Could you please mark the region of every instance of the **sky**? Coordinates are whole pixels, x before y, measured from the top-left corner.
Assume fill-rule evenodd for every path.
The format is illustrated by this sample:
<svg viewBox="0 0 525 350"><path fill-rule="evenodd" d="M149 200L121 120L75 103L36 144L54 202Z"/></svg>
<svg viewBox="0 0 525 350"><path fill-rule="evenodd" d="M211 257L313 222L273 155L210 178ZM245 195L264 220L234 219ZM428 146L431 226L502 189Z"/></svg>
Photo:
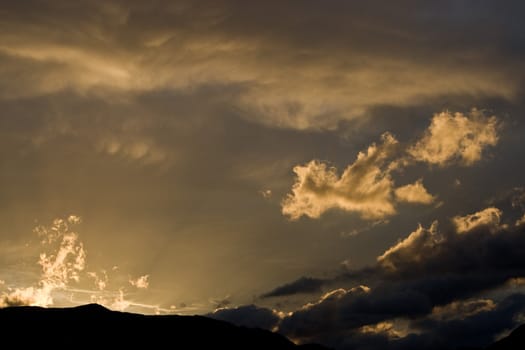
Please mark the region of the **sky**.
<svg viewBox="0 0 525 350"><path fill-rule="evenodd" d="M0 305L68 306L96 302L116 310L144 313L204 314L231 322L278 331L296 342L317 342L339 349L424 349L486 345L525 321L525 140L525 23L521 18L525 8L521 1L365 1L322 0L96 1L27 0L1 4L0 18Z"/></svg>

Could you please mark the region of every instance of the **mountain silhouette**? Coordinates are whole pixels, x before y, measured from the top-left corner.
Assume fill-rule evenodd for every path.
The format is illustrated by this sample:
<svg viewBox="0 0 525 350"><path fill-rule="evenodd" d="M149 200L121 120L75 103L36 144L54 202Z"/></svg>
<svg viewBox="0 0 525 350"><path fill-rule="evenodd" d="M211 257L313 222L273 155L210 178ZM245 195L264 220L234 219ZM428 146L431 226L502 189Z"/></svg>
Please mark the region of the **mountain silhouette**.
<svg viewBox="0 0 525 350"><path fill-rule="evenodd" d="M327 348L316 344L296 345L282 335L261 329L235 326L227 322L200 316L158 315L145 315L113 311L97 304L89 304L81 306L68 308L46 308L26 306L17 306L0 309L0 322L4 337L12 335L18 348L34 346L61 348L90 347L103 348L110 346L137 348L142 347L149 349L161 348L172 349L238 349L315 350L327 350Z"/></svg>

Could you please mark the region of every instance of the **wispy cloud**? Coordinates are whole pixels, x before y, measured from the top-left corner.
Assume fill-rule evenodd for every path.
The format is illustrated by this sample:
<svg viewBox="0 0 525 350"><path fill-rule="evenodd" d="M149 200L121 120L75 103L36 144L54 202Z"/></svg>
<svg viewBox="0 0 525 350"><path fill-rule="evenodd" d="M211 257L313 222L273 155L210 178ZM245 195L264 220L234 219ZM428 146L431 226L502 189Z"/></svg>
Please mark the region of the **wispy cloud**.
<svg viewBox="0 0 525 350"><path fill-rule="evenodd" d="M51 246L53 250L49 253L44 252L40 254L38 262L42 269L41 277L36 286L26 287L17 287L2 295L2 304L6 305L19 304L46 306L53 304L53 293L58 290L65 290L71 281L78 282L80 278L80 273L85 270L86 256L86 251L76 232L72 231L72 227L80 222L80 218L73 215L65 219L55 219L50 227L40 226L36 227L35 231L42 241L43 246Z"/></svg>
<svg viewBox="0 0 525 350"><path fill-rule="evenodd" d="M161 11L153 5L84 3L66 8L59 3L39 3L31 21L20 15L18 6L5 6L7 32L2 35L0 51L4 65L4 75L11 81L10 88L0 89L0 96L16 97L42 95L71 90L81 94L96 95L134 94L158 90L186 90L212 85L236 86L240 92L229 101L247 118L276 127L303 129L336 128L340 121L361 118L376 105L404 106L416 103L422 99L451 94L487 95L512 99L518 93L523 65L514 55L499 55L501 42L512 42L511 38L486 36L484 55L473 55L469 45L449 45L447 31L434 30L436 26L455 25L454 19L444 16L421 22L390 4L384 13L378 13L375 6L344 2L331 4L319 12L315 1L299 8L287 3L260 4L254 9L234 1L222 1L220 6L212 2L202 8L187 4L181 6L164 4ZM50 17L57 28L68 28L79 23L85 30L66 36L49 29ZM447 50L425 50L418 44L429 36ZM474 33L488 30L480 20L468 22ZM261 12L274 19L271 28L257 18ZM428 5L421 4L415 7L422 13L429 11ZM393 41L402 48L392 54ZM462 33L464 44L469 42L469 33ZM393 22L389 16L394 16L400 20ZM191 23L181 18L193 18ZM383 28L379 32L370 28ZM158 20L148 19L148 14Z"/></svg>
<svg viewBox="0 0 525 350"><path fill-rule="evenodd" d="M123 310L135 306L148 310L161 310L160 306L141 303L129 299L130 294L125 286L115 286L111 277L119 277L114 275L120 273L115 267L110 270L102 269L98 272L86 271L87 259L87 252L77 230L77 226L82 222L81 216L71 215L66 218L57 218L48 226L40 225L34 228L34 232L40 240L41 247L44 251L39 255L38 264L41 268L39 279L31 286L20 286L14 285L9 282L1 283L0 288L4 290L0 296L0 307L18 305L48 306L55 305L57 296L69 295L70 303L96 302L114 309ZM147 289L149 285L149 273L129 280L129 284L138 289ZM87 289L80 287L85 280L93 280L93 289Z"/></svg>
<svg viewBox="0 0 525 350"><path fill-rule="evenodd" d="M149 286L149 275L142 275L144 276L140 276L134 279L130 278L129 281L130 285L131 285L139 289L147 289Z"/></svg>

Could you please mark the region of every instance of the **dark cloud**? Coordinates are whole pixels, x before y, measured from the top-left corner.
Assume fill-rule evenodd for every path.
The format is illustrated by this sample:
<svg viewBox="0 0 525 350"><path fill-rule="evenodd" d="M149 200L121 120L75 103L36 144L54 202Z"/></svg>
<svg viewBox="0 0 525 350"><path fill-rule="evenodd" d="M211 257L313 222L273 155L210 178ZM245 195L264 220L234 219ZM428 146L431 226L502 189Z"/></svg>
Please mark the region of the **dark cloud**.
<svg viewBox="0 0 525 350"><path fill-rule="evenodd" d="M386 288L380 287L375 290L369 290L365 287L356 287L349 290L339 289L324 295L318 303L307 306L284 319L279 327L280 331L294 338L301 337L314 337L338 330L354 329L366 325L377 323L384 320L394 318L399 316L412 317L425 314L431 311L432 307L431 303L427 296L413 289L403 287L399 288Z"/></svg>
<svg viewBox="0 0 525 350"><path fill-rule="evenodd" d="M495 341L495 337L516 328L516 317L525 310L525 295L521 294L515 294L507 297L500 302L494 310L482 311L464 319L458 319L443 321L427 318L413 322L413 327L422 332L419 334L414 334L402 339L396 340L391 348L398 349L449 349L465 347L483 347Z"/></svg>
<svg viewBox="0 0 525 350"><path fill-rule="evenodd" d="M521 294L512 295L496 302L472 299L491 291L500 290L496 295L508 293L507 287L512 279L523 278L525 269L525 259L522 253L525 248L525 233L522 226L500 224L500 217L491 216L487 209L474 214L465 216L465 220L475 217L467 231L461 226L444 224L442 230L436 222L427 229L420 227L380 256L375 266L345 273L334 278L317 281L316 287L325 289L331 286L358 282L370 285L344 289L336 289L323 295L317 302L307 304L283 319L279 326L279 331L294 338L318 341L346 349L360 349L361 340L374 344L377 340L377 349L414 349L418 348L443 349L459 346L486 346L500 333L516 326L516 316L525 308L525 297ZM388 335L379 326L376 335L364 332L362 327L390 322L399 323L400 319L409 320L411 331L403 336ZM286 295L305 291L298 282L307 280L303 278L272 291L286 290ZM490 221L483 220L485 215L492 217Z"/></svg>
<svg viewBox="0 0 525 350"><path fill-rule="evenodd" d="M252 305L248 305L235 308L225 308L217 310L207 315L208 316L217 319L227 321L239 326L261 328L269 330L273 330L277 325L280 320L279 316L272 310Z"/></svg>
<svg viewBox="0 0 525 350"><path fill-rule="evenodd" d="M294 281L289 283L278 287L271 291L260 296L263 298L275 297L280 296L292 295L300 293L311 293L320 292L323 285L325 281L322 279L307 277L302 277Z"/></svg>

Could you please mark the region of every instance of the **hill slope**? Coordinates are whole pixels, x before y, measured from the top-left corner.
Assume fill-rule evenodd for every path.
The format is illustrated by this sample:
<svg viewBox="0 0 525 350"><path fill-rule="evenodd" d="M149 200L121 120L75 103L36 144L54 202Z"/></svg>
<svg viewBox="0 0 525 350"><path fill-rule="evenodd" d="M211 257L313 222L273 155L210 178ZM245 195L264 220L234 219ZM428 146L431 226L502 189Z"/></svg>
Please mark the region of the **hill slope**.
<svg viewBox="0 0 525 350"><path fill-rule="evenodd" d="M30 345L51 346L57 348L90 347L105 348L106 346L133 347L143 346L147 348L192 349L281 349L286 350L327 349L316 345L297 346L281 335L264 330L238 327L226 322L199 316L187 316L169 315L151 316L112 311L96 304L92 304L70 308L12 307L0 309L0 322L4 336L11 334L18 347L24 348Z"/></svg>
<svg viewBox="0 0 525 350"><path fill-rule="evenodd" d="M500 340L489 346L486 350L521 350L525 349L525 325L522 325L514 330L510 335Z"/></svg>

